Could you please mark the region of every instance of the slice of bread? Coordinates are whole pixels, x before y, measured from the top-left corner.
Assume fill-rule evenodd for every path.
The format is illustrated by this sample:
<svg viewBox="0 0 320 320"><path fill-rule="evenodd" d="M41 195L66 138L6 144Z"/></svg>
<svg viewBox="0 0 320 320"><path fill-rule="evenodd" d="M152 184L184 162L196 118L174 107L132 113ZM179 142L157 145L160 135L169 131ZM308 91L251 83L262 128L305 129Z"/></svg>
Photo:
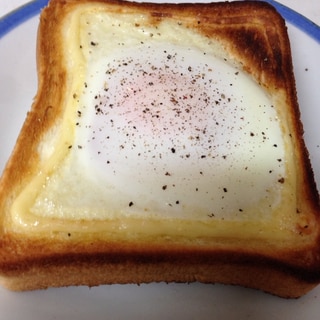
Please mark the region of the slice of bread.
<svg viewBox="0 0 320 320"><path fill-rule="evenodd" d="M38 37L37 56L39 85L37 94L0 182L1 235L0 240L0 278L3 285L13 290L23 290L72 285L94 285L118 283L183 282L225 283L255 288L284 297L298 297L310 290L320 282L319 199L303 137L295 89L290 47L284 21L270 5L258 2L246 2L199 4L152 4L97 0L52 0L41 15Z"/></svg>

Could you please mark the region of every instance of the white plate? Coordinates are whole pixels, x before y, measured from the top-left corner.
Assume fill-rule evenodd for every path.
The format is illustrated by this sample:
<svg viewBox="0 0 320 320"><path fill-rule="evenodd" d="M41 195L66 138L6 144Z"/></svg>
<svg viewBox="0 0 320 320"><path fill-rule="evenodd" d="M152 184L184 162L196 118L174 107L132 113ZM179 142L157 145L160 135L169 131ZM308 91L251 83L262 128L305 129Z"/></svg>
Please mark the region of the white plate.
<svg viewBox="0 0 320 320"><path fill-rule="evenodd" d="M8 320L13 319L35 320L42 319L122 319L126 318L135 319L235 319L296 319L313 320L320 317L320 286L298 300L285 300L253 290L230 286L194 284L162 284L101 286L96 288L73 287L21 293L14 293L0 288L0 318ZM18 26L14 25L12 30L0 39L0 134L1 138L0 167L1 172L10 154L36 90L35 44L38 15ZM318 123L320 116L318 105L320 94L318 82L320 71L318 64L320 53L320 44L305 33L288 23L289 35L291 40L298 95L302 117L305 129L305 138L310 154L318 186L320 186L320 127Z"/></svg>

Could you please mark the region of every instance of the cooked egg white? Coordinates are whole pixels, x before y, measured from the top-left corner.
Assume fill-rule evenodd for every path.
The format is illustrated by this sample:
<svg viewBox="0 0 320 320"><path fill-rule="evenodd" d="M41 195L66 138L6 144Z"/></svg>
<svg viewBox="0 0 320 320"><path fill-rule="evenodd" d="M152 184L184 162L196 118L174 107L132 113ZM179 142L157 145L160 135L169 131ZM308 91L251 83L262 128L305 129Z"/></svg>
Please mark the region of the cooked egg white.
<svg viewBox="0 0 320 320"><path fill-rule="evenodd" d="M83 220L142 219L191 221L195 220L209 224L215 221L269 221L284 205L288 207L295 205L290 197L283 200L284 185L293 184L288 177L288 163L285 150L290 147L284 137L283 126L279 120L274 101L257 83L227 56L223 56L212 41L186 28L181 24L168 21L153 27L143 23L144 18L139 16L111 16L103 12L80 12L66 27L66 33L75 35L69 46L69 66L78 75L72 79L72 91L69 98L70 107L66 113L61 136L56 139L54 148L46 149L43 144L39 151L47 160L42 172L30 184L13 206L13 217L20 225L37 224L42 219Z"/></svg>

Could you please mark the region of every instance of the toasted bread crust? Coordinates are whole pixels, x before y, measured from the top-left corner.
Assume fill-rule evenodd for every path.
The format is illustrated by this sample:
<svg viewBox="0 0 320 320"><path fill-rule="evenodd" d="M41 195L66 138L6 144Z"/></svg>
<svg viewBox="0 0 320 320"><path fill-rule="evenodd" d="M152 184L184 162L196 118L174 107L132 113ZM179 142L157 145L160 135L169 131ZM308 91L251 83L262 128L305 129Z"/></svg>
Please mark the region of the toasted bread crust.
<svg viewBox="0 0 320 320"><path fill-rule="evenodd" d="M41 16L38 38L37 58L39 83L37 95L32 108L28 115L14 150L0 182L1 235L0 242L0 281L11 290L25 290L72 285L94 285L118 283L181 282L199 281L206 283L218 282L256 288L284 297L300 297L320 282L320 231L319 197L315 184L307 150L302 137L303 132L296 95L289 41L283 20L272 7L264 3L248 2L201 4L158 4L95 0L52 0ZM90 3L105 3L116 12L141 11L149 14L151 24L156 24L165 19L182 19L189 27L206 36L220 42L231 55L263 86L271 92L285 88L290 109L288 116L296 152L296 162L303 165L297 177L298 199L298 209L306 215L309 228L301 228L301 234L311 234L309 242L296 248L287 248L284 244L283 251L266 245L263 252L253 248L224 248L222 240L215 245L199 246L188 243L169 243L109 242L90 236L62 237L56 234L27 237L15 233L4 225L4 220L8 218L12 202L36 171L40 161L37 148L44 134L60 120L63 114L63 101L65 92L60 89L65 86L67 71L63 56L63 44L59 38L59 29L64 18L75 6Z"/></svg>
<svg viewBox="0 0 320 320"><path fill-rule="evenodd" d="M273 258L267 258L264 254L241 251L233 252L229 250L194 248L171 245L170 248L156 245L149 246L144 243L139 245L91 242L86 244L82 242L69 244L57 241L44 241L39 239L29 243L16 243L15 252L29 250L29 255L25 254L20 261L8 261L1 269L1 281L3 285L12 290L21 291L73 285L80 285L95 286L103 284L112 284L164 282L185 282L220 283L238 285L262 290L286 298L296 298L306 293L317 285L319 281L319 276L316 271L306 267L291 265L282 261L283 254L287 256L287 252L278 252ZM307 266L308 260L304 258L302 264Z"/></svg>

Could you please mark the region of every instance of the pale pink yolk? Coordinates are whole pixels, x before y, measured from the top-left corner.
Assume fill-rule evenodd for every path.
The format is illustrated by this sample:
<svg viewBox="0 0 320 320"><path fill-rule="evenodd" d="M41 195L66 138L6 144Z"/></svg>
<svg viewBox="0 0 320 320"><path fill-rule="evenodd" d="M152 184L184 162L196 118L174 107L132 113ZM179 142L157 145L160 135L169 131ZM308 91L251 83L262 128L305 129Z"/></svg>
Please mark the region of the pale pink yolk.
<svg viewBox="0 0 320 320"><path fill-rule="evenodd" d="M228 104L231 99L221 92L213 80L213 71L205 64L195 68L184 61L179 61L175 55L164 54L162 62L148 63L144 65L135 63L131 60L122 62L117 68L110 67L106 73L105 87L95 98L95 114L92 127L96 129L94 133L100 137L93 139L92 146L96 150L100 150L106 143L112 150L129 150L134 154L136 149L139 156L143 153L151 157L162 157L164 153L178 153L183 157L190 157L191 150L197 157L204 157L204 149L208 154L212 148L213 140L217 139L215 133L219 124L214 117L221 117L222 113L228 112ZM220 135L220 144L225 138ZM130 158L133 154L125 156Z"/></svg>

